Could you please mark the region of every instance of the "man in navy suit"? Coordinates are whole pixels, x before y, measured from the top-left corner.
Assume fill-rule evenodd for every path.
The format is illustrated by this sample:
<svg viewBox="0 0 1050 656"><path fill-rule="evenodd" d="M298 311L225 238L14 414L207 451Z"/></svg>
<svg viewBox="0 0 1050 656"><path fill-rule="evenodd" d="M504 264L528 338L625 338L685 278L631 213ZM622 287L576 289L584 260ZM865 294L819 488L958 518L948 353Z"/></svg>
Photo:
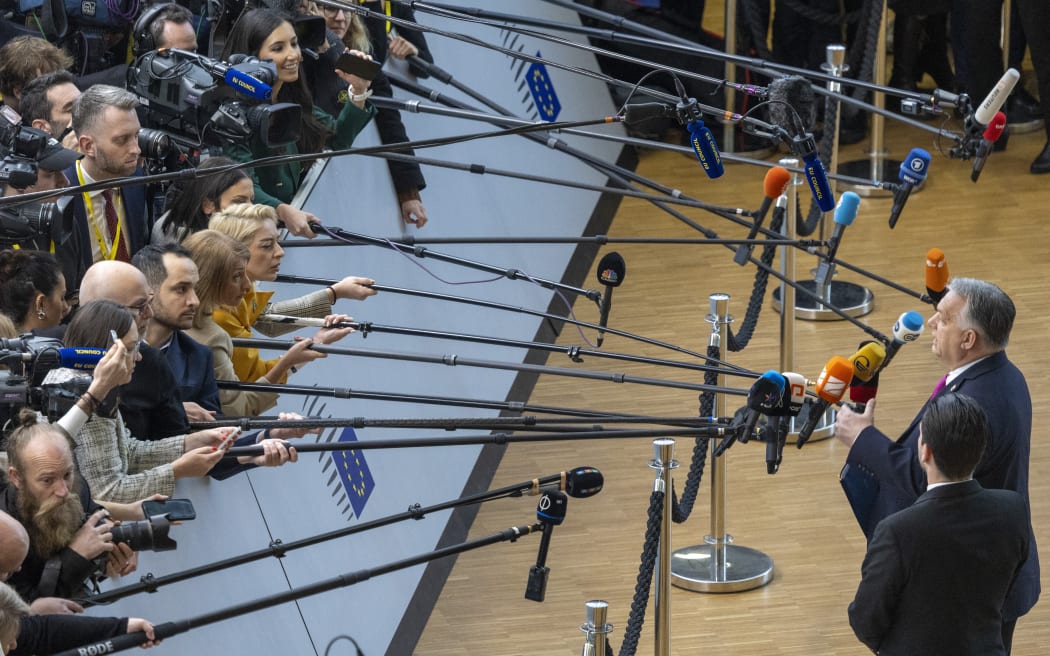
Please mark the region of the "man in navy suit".
<svg viewBox="0 0 1050 656"><path fill-rule="evenodd" d="M195 313L200 303L195 291L199 278L199 274L188 250L174 242L147 245L134 256L133 263L144 275L155 296L152 303L153 316L146 333L147 343L164 353L178 384L180 398L189 421L211 421L220 410L219 393L214 373L213 356L210 348L198 343L184 333L184 329L191 327Z"/></svg>
<svg viewBox="0 0 1050 656"><path fill-rule="evenodd" d="M74 186L105 181L138 174L137 164L141 152L138 145L139 121L136 112L139 102L136 95L121 88L96 84L80 95L73 104L72 124L83 159L65 171L67 177ZM150 225L145 188L141 184L74 194L65 210L73 215L73 233L57 256L61 259L73 258L82 274L92 263L104 260L128 261L148 240ZM67 280L67 287L78 288L80 280Z"/></svg>
<svg viewBox="0 0 1050 656"><path fill-rule="evenodd" d="M986 414L990 430L988 445L972 476L986 489L1009 489L1021 495L1029 508L1028 479L1032 412L1031 398L1023 375L1006 357L1005 350L1016 312L1012 300L994 284L972 279L958 278L951 281L947 294L941 299L930 322L933 350L949 372L935 388L931 401L944 392L962 392L976 400ZM859 502L866 512L858 512L858 498L849 498L869 540L876 525L885 517L912 504L926 488L926 474L917 462L919 424L930 404L928 400L902 436L895 441L874 427L875 402L869 402L863 415L843 407L838 416L835 435L850 448L843 474L853 468L870 480L871 494ZM1009 654L1016 619L1029 611L1037 601L1040 590L1038 557L1034 536L1029 527L1029 557L1003 607L1003 642Z"/></svg>
<svg viewBox="0 0 1050 656"><path fill-rule="evenodd" d="M1002 633L1002 605L1029 553L1029 519L1026 501L1014 491L984 489L972 476L989 439L989 428L980 404L966 395L947 392L930 401L923 415L917 447L917 461L926 474L928 488L913 505L879 522L864 559L861 582L849 610L850 624L860 641L882 656L930 654L989 656L1006 654Z"/></svg>

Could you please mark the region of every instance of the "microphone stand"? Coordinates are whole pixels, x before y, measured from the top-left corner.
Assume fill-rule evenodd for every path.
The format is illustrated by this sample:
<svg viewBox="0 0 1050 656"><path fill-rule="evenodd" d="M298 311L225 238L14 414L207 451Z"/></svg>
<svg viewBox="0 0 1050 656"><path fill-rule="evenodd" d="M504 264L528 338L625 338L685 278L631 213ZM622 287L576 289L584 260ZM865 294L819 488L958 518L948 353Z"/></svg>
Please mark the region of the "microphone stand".
<svg viewBox="0 0 1050 656"><path fill-rule="evenodd" d="M489 545L507 541L513 542L523 535L542 530L541 524L514 526L489 536L438 549L376 567L351 572L286 591L181 620L154 625L154 633L157 640L163 640L190 630L310 596L353 585L376 577ZM59 653L57 656L78 656L113 653L137 647L146 641L145 632L139 631L108 639L103 642L86 645Z"/></svg>
<svg viewBox="0 0 1050 656"><path fill-rule="evenodd" d="M748 390L644 377L633 376L621 373L574 369L524 363L514 363L488 360L465 358L452 354L434 356L399 352L355 349L312 344L310 349L321 353L445 365L450 366L461 366L535 373L588 379L619 383L630 383L699 391L712 391L718 393L747 396ZM296 343L292 341L246 338L234 338L232 346L276 350L286 350ZM275 386L256 384L269 389ZM219 381L219 387L224 388L223 381Z"/></svg>
<svg viewBox="0 0 1050 656"><path fill-rule="evenodd" d="M527 494L531 496L538 494L543 487L556 483L562 485L565 472L556 474L423 507L414 503L407 511L290 542L274 539L268 547L182 571L159 577L149 574L143 575L139 582L102 592L77 601L83 605L93 605L107 604L143 592L155 593L160 587L271 557L282 558L289 552L411 519L418 520L436 512L498 499L521 497Z"/></svg>

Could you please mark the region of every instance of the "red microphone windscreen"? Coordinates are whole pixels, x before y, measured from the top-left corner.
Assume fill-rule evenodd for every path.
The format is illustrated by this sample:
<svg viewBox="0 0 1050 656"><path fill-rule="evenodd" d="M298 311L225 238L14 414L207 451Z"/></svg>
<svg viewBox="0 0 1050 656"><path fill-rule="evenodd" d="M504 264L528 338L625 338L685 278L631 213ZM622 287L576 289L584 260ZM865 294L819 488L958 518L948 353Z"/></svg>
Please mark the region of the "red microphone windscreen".
<svg viewBox="0 0 1050 656"><path fill-rule="evenodd" d="M949 269L946 261L944 252L938 248L932 248L927 252L925 268L925 283L927 288L931 293L944 291L947 286L949 278Z"/></svg>
<svg viewBox="0 0 1050 656"><path fill-rule="evenodd" d="M983 139L994 143L1000 138L1007 124L1007 117L1001 110L995 114L993 119L986 128L983 134Z"/></svg>
<svg viewBox="0 0 1050 656"><path fill-rule="evenodd" d="M851 402L865 404L876 397L878 388L876 385L865 384L863 385L854 385L850 387L849 392Z"/></svg>
<svg viewBox="0 0 1050 656"><path fill-rule="evenodd" d="M854 366L849 360L841 356L834 356L826 364L817 381L815 391L818 396L828 402L837 403L843 398L855 374Z"/></svg>
<svg viewBox="0 0 1050 656"><path fill-rule="evenodd" d="M775 199L783 193L784 189L791 179L791 173L784 168L779 166L774 166L767 173L764 180L764 195L769 198Z"/></svg>

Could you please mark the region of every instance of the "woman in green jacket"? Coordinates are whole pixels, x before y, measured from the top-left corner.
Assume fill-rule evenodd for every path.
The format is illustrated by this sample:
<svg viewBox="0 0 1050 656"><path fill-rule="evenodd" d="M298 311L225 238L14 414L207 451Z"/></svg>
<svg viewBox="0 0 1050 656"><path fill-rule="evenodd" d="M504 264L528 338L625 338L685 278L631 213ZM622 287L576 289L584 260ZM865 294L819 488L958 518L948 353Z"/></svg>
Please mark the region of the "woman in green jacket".
<svg viewBox="0 0 1050 656"><path fill-rule="evenodd" d="M246 13L237 21L227 41L223 59L228 61L231 54L244 54L275 62L278 79L273 86L272 102L288 102L300 105L304 111L298 142L274 148L265 145L258 134L254 134L248 142L232 144L225 149L225 154L236 161L245 162L276 155L318 153L328 146L337 149L350 148L357 134L373 117L375 109L367 100L370 95L370 81L341 71L335 71L348 85L349 102L345 104L338 117L333 117L315 106L302 71L302 54L293 25L277 13L268 9L255 9ZM255 185L255 202L273 206L285 226L293 234L312 238L314 234L308 224L318 218L289 205L300 185L305 168L297 162L251 169L251 175ZM352 50L355 55L369 59L368 55Z"/></svg>

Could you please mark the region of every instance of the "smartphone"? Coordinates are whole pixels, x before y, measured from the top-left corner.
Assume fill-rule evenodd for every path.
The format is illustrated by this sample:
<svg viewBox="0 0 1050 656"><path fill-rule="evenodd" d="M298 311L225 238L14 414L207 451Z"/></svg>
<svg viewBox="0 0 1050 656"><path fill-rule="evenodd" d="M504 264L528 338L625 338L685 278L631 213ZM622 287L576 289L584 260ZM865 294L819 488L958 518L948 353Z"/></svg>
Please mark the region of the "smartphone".
<svg viewBox="0 0 1050 656"><path fill-rule="evenodd" d="M336 64L337 68L349 74L355 75L363 79L371 81L376 77L382 68L382 62L378 62L373 60L369 60L344 52L340 57Z"/></svg>
<svg viewBox="0 0 1050 656"><path fill-rule="evenodd" d="M143 512L146 518L161 515L166 515L170 521L183 521L195 519L196 515L195 510L190 499L181 498L183 499L171 499L160 501L147 500L142 503Z"/></svg>

